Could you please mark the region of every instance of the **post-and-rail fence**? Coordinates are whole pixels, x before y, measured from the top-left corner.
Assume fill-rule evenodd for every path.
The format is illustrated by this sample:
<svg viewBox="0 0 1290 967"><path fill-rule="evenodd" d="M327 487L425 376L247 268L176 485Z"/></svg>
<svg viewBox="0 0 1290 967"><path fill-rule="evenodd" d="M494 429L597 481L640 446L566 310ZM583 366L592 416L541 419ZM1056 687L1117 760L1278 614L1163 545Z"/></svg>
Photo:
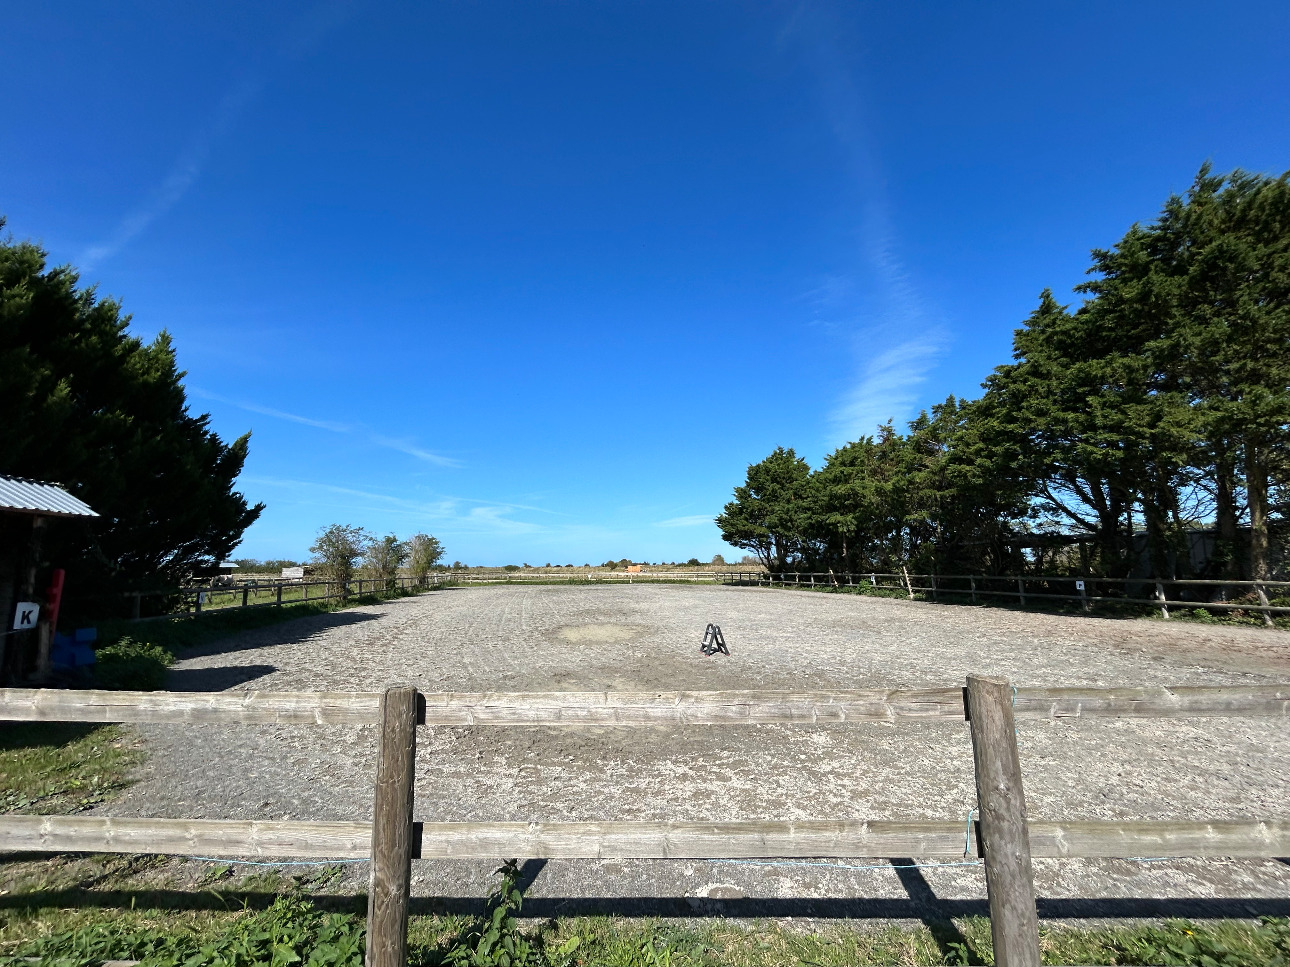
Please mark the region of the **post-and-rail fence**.
<svg viewBox="0 0 1290 967"><path fill-rule="evenodd" d="M879 572L768 572L764 570L630 571L532 569L509 572L502 569L433 572L423 578L402 576L391 579L355 578L347 582L303 579L259 580L216 586L125 593L132 619L174 618L221 612L234 608L281 607L285 604L321 602L388 591L519 583L574 584L699 583L797 589L851 589L901 593L937 602L1044 604L1077 604L1085 611L1108 606L1148 606L1168 620L1171 608L1261 614L1269 625L1274 615L1290 615L1290 604L1272 604L1268 596L1290 597L1290 581L1262 580L1119 578L1063 575L970 575ZM164 614L141 618L143 599L156 596L170 598L172 608Z"/></svg>
<svg viewBox="0 0 1290 967"><path fill-rule="evenodd" d="M1014 601L1024 607L1030 602L1078 603L1087 612L1095 605L1145 605L1159 610L1163 618L1169 619L1169 608L1256 612L1267 617L1290 614L1290 605L1274 605L1269 602L1268 591L1285 595L1290 591L1290 581L1262 580L1119 578L1084 576L1020 575L959 575L880 572L781 572L727 572L725 582L742 585L807 589L834 588L870 588L924 596L934 602L965 601L975 604L991 600ZM1230 592L1255 595L1257 601L1228 601Z"/></svg>
<svg viewBox="0 0 1290 967"><path fill-rule="evenodd" d="M984 863L996 965L1036 967L1041 962L1031 857L1290 857L1290 819L1273 817L1240 821L1032 820L1027 815L1015 726L1016 718L1257 716L1290 718L1290 685L1228 687L1014 688L1002 678L969 676L965 688L885 689L817 691L422 693L409 686L378 693L274 692L179 693L0 689L0 720L379 726L372 823L113 818L94 816L0 816L0 851L162 853L221 857L371 859L366 964L370 967L404 967L412 858L659 858L980 857ZM795 725L878 721L894 724L937 719L967 721L971 732L977 792L977 820L916 821L853 819L697 822L416 822L413 817L417 727Z"/></svg>
<svg viewBox="0 0 1290 967"><path fill-rule="evenodd" d="M191 616L221 612L234 608L263 608L306 603L321 603L368 594L431 588L453 582L447 575L433 573L423 578L402 576L390 579L354 578L346 582L302 579L259 580L220 585L128 592L116 596L127 601L131 620L150 620ZM142 617L144 599L159 597L171 600L170 610L162 614Z"/></svg>

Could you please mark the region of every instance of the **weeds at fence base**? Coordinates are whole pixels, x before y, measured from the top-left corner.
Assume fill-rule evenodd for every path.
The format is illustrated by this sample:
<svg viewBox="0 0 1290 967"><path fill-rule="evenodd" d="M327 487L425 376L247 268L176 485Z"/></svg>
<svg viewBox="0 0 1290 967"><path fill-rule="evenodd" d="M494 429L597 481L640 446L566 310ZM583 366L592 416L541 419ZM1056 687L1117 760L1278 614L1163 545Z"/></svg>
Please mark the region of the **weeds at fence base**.
<svg viewBox="0 0 1290 967"><path fill-rule="evenodd" d="M411 967L566 967L600 965L635 967L768 967L790 964L842 967L869 964L941 965L993 963L988 919L970 918L912 927L844 924L585 918L508 925L481 949L494 921L488 918L416 917L411 922L409 960ZM327 912L300 896L279 896L267 909L209 913L172 913L138 908L116 912L47 910L0 913L0 967L15 967L30 956L57 967L88 967L105 959L138 959L147 967L242 967L298 964L302 967L362 967L364 934L362 918L356 914ZM1220 921L1197 924L1180 920L1103 929L1043 928L1040 938L1044 964L1205 965L1209 967L1283 967L1290 962L1290 920ZM504 924L512 918L506 907L492 907ZM33 929L42 932L38 937L21 937Z"/></svg>
<svg viewBox="0 0 1290 967"><path fill-rule="evenodd" d="M180 860L151 855L56 857L5 865L0 886L0 967L12 967L28 956L62 967L87 967L105 959L140 959L146 967L287 967L360 967L363 957L365 896L343 892L332 867L300 874ZM985 917L931 920L915 925L855 921L687 919L584 917L524 920L516 866L508 862L480 915L413 915L409 925L409 967L770 967L788 964L827 967L890 965L992 964L990 921ZM1287 967L1290 963L1290 919L1132 922L1097 928L1041 925L1040 947L1045 964L1204 965L1208 967ZM177 878L200 887L187 893L182 910L174 906ZM112 895L131 899L118 907L103 901ZM14 866L27 867L25 876L14 878Z"/></svg>

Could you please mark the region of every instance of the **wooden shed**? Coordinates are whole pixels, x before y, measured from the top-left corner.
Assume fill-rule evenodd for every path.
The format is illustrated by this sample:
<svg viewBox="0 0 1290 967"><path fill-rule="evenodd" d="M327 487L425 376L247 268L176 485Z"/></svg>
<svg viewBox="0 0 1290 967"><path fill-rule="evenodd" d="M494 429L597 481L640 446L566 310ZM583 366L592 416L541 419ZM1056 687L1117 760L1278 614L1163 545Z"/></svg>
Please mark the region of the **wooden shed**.
<svg viewBox="0 0 1290 967"><path fill-rule="evenodd" d="M37 671L47 658L61 591L61 571L50 571L42 557L43 536L50 520L61 518L92 518L100 516L83 502L56 484L14 476L0 475L0 614L5 618L0 639L0 679L11 682Z"/></svg>

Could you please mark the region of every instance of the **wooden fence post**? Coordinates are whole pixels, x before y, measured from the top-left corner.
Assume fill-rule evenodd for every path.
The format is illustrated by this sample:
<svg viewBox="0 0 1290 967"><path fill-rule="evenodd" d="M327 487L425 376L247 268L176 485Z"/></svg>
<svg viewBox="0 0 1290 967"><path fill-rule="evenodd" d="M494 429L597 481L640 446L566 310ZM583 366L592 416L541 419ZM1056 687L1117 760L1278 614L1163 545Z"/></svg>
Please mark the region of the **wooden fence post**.
<svg viewBox="0 0 1290 967"><path fill-rule="evenodd" d="M994 950L994 961L997 967L1037 967L1040 963L1038 928L1027 817L1014 721L1012 689L1006 679L971 675L967 677L966 708L971 728L981 836Z"/></svg>
<svg viewBox="0 0 1290 967"><path fill-rule="evenodd" d="M365 967L406 967L406 950L411 857L413 850L413 810L416 732L418 720L419 694L414 686L388 688L382 696L380 706L381 727L373 816L367 933Z"/></svg>
<svg viewBox="0 0 1290 967"><path fill-rule="evenodd" d="M241 607L245 608L248 606L249 586L244 586L242 589L242 594Z"/></svg>
<svg viewBox="0 0 1290 967"><path fill-rule="evenodd" d="M1026 601L1024 586L1024 579L1018 575L1017 580L1018 594L1020 606L1025 607Z"/></svg>
<svg viewBox="0 0 1290 967"><path fill-rule="evenodd" d="M1168 620L1170 616L1166 602L1166 598L1162 583L1158 581L1155 582L1156 598L1159 603L1159 608L1163 619Z"/></svg>
<svg viewBox="0 0 1290 967"><path fill-rule="evenodd" d="M280 582L276 587L276 606L281 608L282 604L283 586Z"/></svg>
<svg viewBox="0 0 1290 967"><path fill-rule="evenodd" d="M938 601L938 592L936 575L932 574L930 577L930 581L931 593L933 602Z"/></svg>
<svg viewBox="0 0 1290 967"><path fill-rule="evenodd" d="M976 581L974 576L969 576L971 597L971 601L973 604L977 603Z"/></svg>
<svg viewBox="0 0 1290 967"><path fill-rule="evenodd" d="M1254 584L1256 594L1261 605L1266 608L1270 603L1263 584ZM1263 622L1266 627L1276 627L1270 611L1262 611L1262 618Z"/></svg>

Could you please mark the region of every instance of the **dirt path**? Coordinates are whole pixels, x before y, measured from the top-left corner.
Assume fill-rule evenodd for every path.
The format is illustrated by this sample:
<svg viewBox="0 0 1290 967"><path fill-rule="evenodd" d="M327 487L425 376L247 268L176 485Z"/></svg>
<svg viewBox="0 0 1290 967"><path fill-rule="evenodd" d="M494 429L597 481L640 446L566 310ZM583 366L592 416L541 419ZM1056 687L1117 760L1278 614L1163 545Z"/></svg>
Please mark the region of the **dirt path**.
<svg viewBox="0 0 1290 967"><path fill-rule="evenodd" d="M371 689L407 682L427 691L932 686L959 684L969 672L1003 674L1019 685L1221 684L1290 681L1290 634L1253 628L1069 617L782 590L637 585L625 587L493 587L441 592L253 631L186 658L175 669L172 688ZM969 735L960 722L816 728L767 726L717 729L435 729L418 737L418 819L569 820L577 819L854 818L964 819L974 798ZM1283 719L1023 723L1019 741L1033 818L1285 818L1290 812L1290 734ZM984 880L978 866L894 871L881 862L859 858L837 862L880 869L690 861L560 861L529 865L533 915L595 911L788 916L928 917L984 911ZM108 810L112 814L220 818L364 819L370 816L374 733L368 729L155 727L144 730L152 754L136 785ZM1278 861L1037 861L1037 882L1046 916L1290 914L1290 867ZM484 893L491 863L417 863L413 880L428 909L459 909ZM721 624L733 655L705 659L696 646L708 621Z"/></svg>

